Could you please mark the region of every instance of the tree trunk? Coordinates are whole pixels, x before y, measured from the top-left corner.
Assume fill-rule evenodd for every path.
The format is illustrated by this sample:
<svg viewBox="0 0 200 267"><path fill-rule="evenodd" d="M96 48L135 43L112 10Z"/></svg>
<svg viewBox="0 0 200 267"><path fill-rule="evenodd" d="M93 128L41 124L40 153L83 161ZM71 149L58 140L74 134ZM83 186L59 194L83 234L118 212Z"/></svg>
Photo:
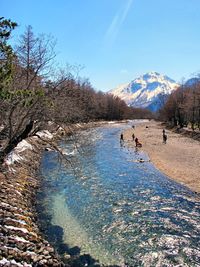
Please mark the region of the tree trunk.
<svg viewBox="0 0 200 267"><path fill-rule="evenodd" d="M29 124L26 125L26 127L23 132L19 135L10 140L9 141L9 142L5 148L1 151L0 152L0 163L2 163L5 157L6 156L16 147L18 143L22 141L24 139L28 137L30 133L33 128L34 121L30 121Z"/></svg>

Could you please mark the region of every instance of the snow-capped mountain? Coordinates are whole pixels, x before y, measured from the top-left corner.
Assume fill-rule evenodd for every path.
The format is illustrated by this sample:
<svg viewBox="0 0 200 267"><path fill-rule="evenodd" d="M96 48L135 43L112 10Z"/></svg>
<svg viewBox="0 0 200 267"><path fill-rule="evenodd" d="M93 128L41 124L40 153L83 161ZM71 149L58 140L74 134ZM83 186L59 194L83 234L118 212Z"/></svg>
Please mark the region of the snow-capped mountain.
<svg viewBox="0 0 200 267"><path fill-rule="evenodd" d="M148 108L153 111L158 110L162 105L168 95L172 93L172 91L176 90L179 84L165 75L160 74L156 72L149 72L135 79L131 82L127 84L122 85L114 89L109 92L110 93L121 98L130 106L137 107Z"/></svg>

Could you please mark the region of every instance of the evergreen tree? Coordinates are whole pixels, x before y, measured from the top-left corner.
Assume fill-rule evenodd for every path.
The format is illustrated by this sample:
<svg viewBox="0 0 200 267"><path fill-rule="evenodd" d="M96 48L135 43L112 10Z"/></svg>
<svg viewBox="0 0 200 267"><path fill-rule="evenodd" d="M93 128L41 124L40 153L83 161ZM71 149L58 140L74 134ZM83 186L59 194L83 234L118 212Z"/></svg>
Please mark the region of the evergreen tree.
<svg viewBox="0 0 200 267"><path fill-rule="evenodd" d="M9 80L11 76L12 68L12 61L14 54L12 48L8 43L8 41L11 35L12 30L17 26L17 23L13 22L9 19L5 19L2 17L0 17L0 88L2 91L3 85L4 87Z"/></svg>

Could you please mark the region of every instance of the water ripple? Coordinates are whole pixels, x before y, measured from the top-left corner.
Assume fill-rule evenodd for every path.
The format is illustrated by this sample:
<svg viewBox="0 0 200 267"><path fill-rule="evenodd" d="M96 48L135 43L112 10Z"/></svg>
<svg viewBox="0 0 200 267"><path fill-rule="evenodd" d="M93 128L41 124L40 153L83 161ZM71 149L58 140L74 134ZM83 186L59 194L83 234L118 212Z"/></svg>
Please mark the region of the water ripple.
<svg viewBox="0 0 200 267"><path fill-rule="evenodd" d="M51 215L52 223L61 226L64 232L63 241L70 246L79 246L82 253L88 253L105 265L115 264L122 266L142 266L200 266L200 202L197 196L183 186L176 183L158 171L149 161L147 155L137 150L127 149L126 145L120 146L119 137L122 130L130 125L112 125L78 133L75 151L74 142L71 137L59 146L67 152L73 154L71 158L71 164L74 168L58 163L56 153L50 152L45 152L41 166L41 170L47 185L44 189L45 194L42 201L46 203L46 208ZM140 158L144 159L143 163L137 163Z"/></svg>

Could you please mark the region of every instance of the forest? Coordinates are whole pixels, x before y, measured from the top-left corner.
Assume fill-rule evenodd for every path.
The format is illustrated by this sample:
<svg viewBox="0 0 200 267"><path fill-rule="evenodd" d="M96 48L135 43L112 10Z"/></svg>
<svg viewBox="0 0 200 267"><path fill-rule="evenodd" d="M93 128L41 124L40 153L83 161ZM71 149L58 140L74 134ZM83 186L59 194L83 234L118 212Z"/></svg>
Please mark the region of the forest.
<svg viewBox="0 0 200 267"><path fill-rule="evenodd" d="M117 120L141 118L151 118L152 115L150 111L143 109L137 109L127 106L126 103L119 98L107 93L100 92L96 92L88 80L81 78L79 74L81 67L67 64L65 68L57 67L54 38L45 34L35 35L31 26L27 26L26 30L14 47L9 44L13 30L18 26L16 22L1 17L0 20L0 146L0 157L1 161L22 139L35 134L38 130L45 129L47 125L50 121L58 125L101 120Z"/></svg>
<svg viewBox="0 0 200 267"><path fill-rule="evenodd" d="M177 126L181 128L185 127L190 126L193 131L197 128L200 130L200 79L197 77L192 79L192 83L187 83L187 82L182 85L175 91L169 96L165 104L161 110L160 111L159 118L171 124L172 127Z"/></svg>

